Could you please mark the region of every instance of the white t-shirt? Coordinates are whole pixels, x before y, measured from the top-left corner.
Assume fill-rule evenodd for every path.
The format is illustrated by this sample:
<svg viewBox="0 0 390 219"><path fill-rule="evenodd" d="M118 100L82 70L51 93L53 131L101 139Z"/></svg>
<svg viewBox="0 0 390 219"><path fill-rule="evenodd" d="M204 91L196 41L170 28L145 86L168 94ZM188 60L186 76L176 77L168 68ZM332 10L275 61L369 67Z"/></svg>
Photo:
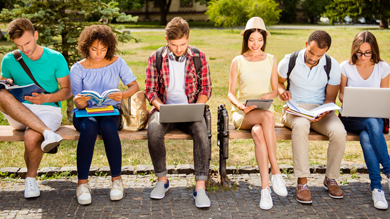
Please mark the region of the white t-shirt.
<svg viewBox="0 0 390 219"><path fill-rule="evenodd" d="M188 99L185 93L185 65L186 61L181 62L173 61L169 59L169 79L170 77L169 84L167 95L166 104L188 104Z"/></svg>
<svg viewBox="0 0 390 219"><path fill-rule="evenodd" d="M329 82L327 79L327 75L324 67L326 64L326 60L325 55L321 58L318 64L311 69L305 64L304 55L306 49L304 49L299 52L296 62L295 66L292 71L290 75L290 89L291 96L294 101L298 103L309 103L322 105L325 100L325 89L327 84L334 85L339 85L341 76L340 67L337 61L331 56L331 70L329 76ZM287 54L278 64L278 69L279 75L283 78L287 78L287 74L289 62L291 54Z"/></svg>
<svg viewBox="0 0 390 219"><path fill-rule="evenodd" d="M380 63L375 64L373 71L369 78L365 80L361 77L357 70L356 65L352 65L347 61L345 61L340 64L342 74L348 78L347 85L345 86L350 87L377 87L379 88L381 84L381 80L385 78L386 76L390 74L390 67L386 62L382 61L378 62Z"/></svg>

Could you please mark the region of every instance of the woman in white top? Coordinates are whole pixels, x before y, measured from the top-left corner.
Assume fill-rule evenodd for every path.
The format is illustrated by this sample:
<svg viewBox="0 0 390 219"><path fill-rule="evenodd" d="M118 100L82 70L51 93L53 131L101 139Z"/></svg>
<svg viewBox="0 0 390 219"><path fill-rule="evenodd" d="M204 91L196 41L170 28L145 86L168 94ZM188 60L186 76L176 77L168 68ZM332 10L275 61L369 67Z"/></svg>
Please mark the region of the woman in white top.
<svg viewBox="0 0 390 219"><path fill-rule="evenodd" d="M273 204L268 181L268 159L271 165L272 178L271 178L273 190L280 196L287 196L287 190L285 186L285 182L280 173L276 158L276 138L274 126L274 116L272 111L268 110L255 110L256 106L246 106L245 103L247 99L272 99L278 96L277 89L278 79L276 58L272 55L265 53L266 39L270 34L265 28L263 20L259 17L253 17L247 22L245 30L240 33L243 35L243 41L241 55L233 59L230 71L229 90L228 97L233 105L232 116L232 121L237 129L250 129L255 145L255 155L261 176L261 193L260 208L267 210L272 208ZM239 84L237 95L235 94L236 90L236 84Z"/></svg>
<svg viewBox="0 0 390 219"><path fill-rule="evenodd" d="M388 64L380 59L380 54L378 45L375 37L370 31L364 31L357 34L353 40L350 59L340 64L342 72L341 79L341 86L339 98L342 103L343 101L344 87L366 87L389 88L389 78L390 68ZM381 186L380 163L383 167L383 171L387 177L390 188L390 160L386 142L382 132L384 124L383 119L379 118L345 117L340 117L347 131L360 134L360 141L371 182L372 197L374 202L374 206L379 209L388 209L388 204Z"/></svg>

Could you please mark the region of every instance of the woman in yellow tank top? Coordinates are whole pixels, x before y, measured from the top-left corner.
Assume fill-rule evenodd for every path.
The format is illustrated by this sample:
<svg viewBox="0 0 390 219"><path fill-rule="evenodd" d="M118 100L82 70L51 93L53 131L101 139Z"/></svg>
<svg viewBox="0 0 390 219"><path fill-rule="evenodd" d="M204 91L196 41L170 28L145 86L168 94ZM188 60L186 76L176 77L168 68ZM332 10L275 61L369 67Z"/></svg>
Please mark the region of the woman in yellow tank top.
<svg viewBox="0 0 390 219"><path fill-rule="evenodd" d="M269 186L268 160L270 161L272 174L271 179L273 189L275 193L281 196L287 196L287 191L285 183L276 160L276 136L274 126L274 120L273 109L267 110L255 110L256 106L246 106L245 103L247 99L272 99L277 97L278 76L276 58L272 55L264 52L267 38L270 34L266 29L263 20L259 17L253 17L247 22L245 30L241 32L243 39L241 54L233 59L230 70L229 89L228 97L233 105L232 114L232 121L237 129L250 129L255 145L255 156L260 171L261 179L261 193L260 208L266 210L271 209L273 205L271 194ZM236 96L236 86L238 83L238 90Z"/></svg>

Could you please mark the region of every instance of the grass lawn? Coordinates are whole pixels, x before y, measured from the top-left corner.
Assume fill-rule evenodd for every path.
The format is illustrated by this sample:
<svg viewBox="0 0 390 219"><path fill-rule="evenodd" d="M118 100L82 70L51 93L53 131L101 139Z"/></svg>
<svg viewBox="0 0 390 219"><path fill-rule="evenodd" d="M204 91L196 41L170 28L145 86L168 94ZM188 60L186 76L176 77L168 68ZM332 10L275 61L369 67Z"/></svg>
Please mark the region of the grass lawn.
<svg viewBox="0 0 390 219"><path fill-rule="evenodd" d="M231 110L231 105L227 98L229 72L231 60L240 53L242 40L239 30L225 29L217 30L197 29L191 31L190 45L194 46L205 52L208 60L211 72L213 93L208 103L211 106L213 129L212 159L211 165L218 166L219 158L216 137L217 108L219 104L226 104L227 109ZM145 70L149 55L158 48L165 45L164 32L133 32L134 36L142 39L142 43L134 43L120 44L120 49L126 51L123 57L134 73L142 90L144 90ZM279 62L284 55L303 48L308 37L313 30L270 30L272 36L267 39L266 51L274 55ZM328 53L340 63L348 58L353 37L364 29L350 28L326 29L332 37L332 45ZM232 140L230 143L228 165L233 166L257 165L254 155L254 145L252 140ZM122 158L123 165L151 164L150 158L147 147L147 141L122 141ZM66 141L61 144L60 152L55 155L49 155L45 154L40 167L50 167L76 166L76 148L77 142L71 141ZM26 167L23 158L24 147L23 142L0 142L0 167ZM192 141L166 141L167 153L167 164L172 165L188 163L193 163L192 154ZM310 164L326 164L326 152L328 142L320 142L310 141ZM362 153L359 142L348 142L342 163L364 163ZM389 30L372 30L378 40L381 50L382 59L390 61L390 45ZM291 141L278 141L277 148L278 161L282 164L292 164ZM97 141L92 166L108 166L103 141ZM275 107L275 121L279 123L283 102L277 97L274 101ZM4 117L0 114L0 124L8 124ZM1 41L0 46L9 45L9 43Z"/></svg>

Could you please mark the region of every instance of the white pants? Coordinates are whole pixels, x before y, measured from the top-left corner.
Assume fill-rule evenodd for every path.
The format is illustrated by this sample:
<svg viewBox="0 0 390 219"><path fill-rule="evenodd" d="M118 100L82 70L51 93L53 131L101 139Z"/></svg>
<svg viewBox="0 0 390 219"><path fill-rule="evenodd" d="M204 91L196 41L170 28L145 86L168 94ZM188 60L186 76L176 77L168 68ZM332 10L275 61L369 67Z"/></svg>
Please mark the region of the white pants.
<svg viewBox="0 0 390 219"><path fill-rule="evenodd" d="M23 105L29 109L49 128L53 131L55 131L60 127L62 120L61 108L59 107L50 106L46 105L41 105L22 103ZM5 117L8 121L11 127L18 130L26 130L28 127L25 125L16 121L8 115L2 112Z"/></svg>

